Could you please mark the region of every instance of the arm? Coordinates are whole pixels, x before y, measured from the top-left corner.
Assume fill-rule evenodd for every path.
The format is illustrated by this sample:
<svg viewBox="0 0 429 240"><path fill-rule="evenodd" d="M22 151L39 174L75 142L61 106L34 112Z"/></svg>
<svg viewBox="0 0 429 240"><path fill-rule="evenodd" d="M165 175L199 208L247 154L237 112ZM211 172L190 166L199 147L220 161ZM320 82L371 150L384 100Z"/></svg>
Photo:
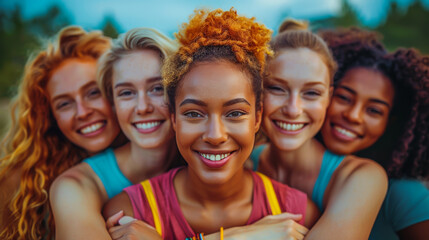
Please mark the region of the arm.
<svg viewBox="0 0 429 240"><path fill-rule="evenodd" d="M130 220L134 215L132 205L128 195L124 192L122 192L107 202L103 210L103 215L106 219L106 227L108 228L110 236L113 240L120 239L150 239L155 240L162 239L161 237L152 226L142 221L138 220ZM129 216L124 222L123 216Z"/></svg>
<svg viewBox="0 0 429 240"><path fill-rule="evenodd" d="M305 234L309 231L307 228L297 223L302 217L302 215L298 214L283 213L275 216L271 215L267 216L260 220L252 224L247 226L235 227L224 230L224 240L244 239L249 240L256 239L254 240L265 239L303 239ZM220 239L220 233L218 232L203 237L208 240L216 240Z"/></svg>
<svg viewBox="0 0 429 240"><path fill-rule="evenodd" d="M107 200L107 196L103 197L97 185L82 169L81 164L65 172L65 173L55 180L50 190L50 200L56 226L56 239L111 239L105 227L105 223L101 213L103 203Z"/></svg>
<svg viewBox="0 0 429 240"><path fill-rule="evenodd" d="M388 184L386 174L381 166L371 161L362 159L354 159L343 163L341 169L338 169L329 186L325 194L326 207L324 213L307 235L305 239L368 239L372 227L385 196Z"/></svg>

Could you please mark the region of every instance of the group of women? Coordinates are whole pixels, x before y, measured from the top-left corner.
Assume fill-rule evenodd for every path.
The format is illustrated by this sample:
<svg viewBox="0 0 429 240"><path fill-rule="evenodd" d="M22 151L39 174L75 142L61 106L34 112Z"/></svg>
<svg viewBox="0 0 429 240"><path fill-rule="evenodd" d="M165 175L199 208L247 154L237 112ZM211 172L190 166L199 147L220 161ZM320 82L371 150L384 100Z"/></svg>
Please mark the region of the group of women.
<svg viewBox="0 0 429 240"><path fill-rule="evenodd" d="M2 143L0 166L0 239L7 239L248 239L425 239L429 230L429 192L420 180L429 180L429 58L411 48L387 52L375 33L355 28L322 31L317 34L310 32L306 23L290 19L283 22L275 36L263 25L232 10L196 10L189 21L181 26L174 41L155 30L146 28L132 29L112 41L97 31L86 32L79 27L65 27L57 37L28 61L11 113L11 126Z"/></svg>

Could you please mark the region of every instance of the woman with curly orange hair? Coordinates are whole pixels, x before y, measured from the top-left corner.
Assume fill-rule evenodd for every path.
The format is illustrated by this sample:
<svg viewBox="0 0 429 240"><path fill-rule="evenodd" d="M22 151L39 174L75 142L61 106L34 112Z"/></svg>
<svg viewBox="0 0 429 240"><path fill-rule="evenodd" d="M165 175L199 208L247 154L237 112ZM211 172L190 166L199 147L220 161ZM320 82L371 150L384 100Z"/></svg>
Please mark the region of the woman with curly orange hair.
<svg viewBox="0 0 429 240"><path fill-rule="evenodd" d="M109 103L102 95L96 83L96 61L110 46L110 39L104 36L98 31L86 32L79 27L72 27L62 29L55 40L48 44L47 49L38 53L28 61L19 90L12 107L12 125L2 144L4 156L0 159L0 204L1 202L0 239L38 239L46 237L48 227L53 227L53 220L50 215L48 197L48 190L55 177L84 158L102 150L112 144L120 132L115 116Z"/></svg>
<svg viewBox="0 0 429 240"><path fill-rule="evenodd" d="M163 69L163 76L178 147L188 166L174 169L164 174L128 188L108 202L104 209L104 217L110 217L120 210L126 215L142 220L155 228L157 232L143 233L147 238L179 239L192 238L203 233L215 233L222 227L228 228L251 224L270 214L278 214L282 212L301 214L300 224L310 227L316 220L318 212L314 204L306 198L306 194L270 179L264 175L245 170L243 166L252 151L256 134L261 122L261 106L262 82L265 64L265 55L270 53L268 42L270 38L270 31L264 26L251 19L238 15L234 9L229 11L215 10L210 12L205 10L197 11L188 24L183 25L177 36L181 45L178 52L168 59ZM136 221L118 226L113 226L108 222L109 231L113 239L119 239L129 234L128 230L136 229L140 221ZM290 233L294 238L303 239L302 227Z"/></svg>

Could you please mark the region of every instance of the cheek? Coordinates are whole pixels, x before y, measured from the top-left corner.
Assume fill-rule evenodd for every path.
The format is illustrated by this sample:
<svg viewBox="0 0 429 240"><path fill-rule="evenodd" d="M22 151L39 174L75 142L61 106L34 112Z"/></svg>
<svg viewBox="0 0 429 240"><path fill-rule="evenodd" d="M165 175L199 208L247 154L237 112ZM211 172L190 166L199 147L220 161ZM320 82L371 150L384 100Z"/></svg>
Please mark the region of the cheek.
<svg viewBox="0 0 429 240"><path fill-rule="evenodd" d="M370 134L371 138L376 139L378 139L384 133L387 123L387 119L371 119L367 121L368 123L368 128L367 128Z"/></svg>
<svg viewBox="0 0 429 240"><path fill-rule="evenodd" d="M319 101L315 101L307 105L308 112L309 114L312 118L314 122L322 124L324 122L326 113L327 113L327 104L324 104L324 102Z"/></svg>
<svg viewBox="0 0 429 240"><path fill-rule="evenodd" d="M61 131L65 134L67 134L66 132L72 128L73 126L73 115L74 117L73 111L68 111L58 112L54 111L53 114L57 124Z"/></svg>

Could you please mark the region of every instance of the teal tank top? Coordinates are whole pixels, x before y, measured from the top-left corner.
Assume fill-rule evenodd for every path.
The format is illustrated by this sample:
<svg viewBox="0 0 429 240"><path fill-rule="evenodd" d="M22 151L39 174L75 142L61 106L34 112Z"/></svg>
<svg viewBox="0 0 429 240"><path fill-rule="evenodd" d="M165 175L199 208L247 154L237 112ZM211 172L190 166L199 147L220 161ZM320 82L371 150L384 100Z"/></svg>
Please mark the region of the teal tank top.
<svg viewBox="0 0 429 240"><path fill-rule="evenodd" d="M323 156L321 168L317 179L314 186L312 194L312 199L315 203L321 212L323 212L323 199L326 188L333 174L345 157L345 155L337 155L333 153L328 150L326 150ZM255 147L251 154L250 158L251 158L253 165L253 169L255 172L258 168L260 155L264 149L265 149L266 145L260 145Z"/></svg>
<svg viewBox="0 0 429 240"><path fill-rule="evenodd" d="M133 185L124 175L121 171L117 163L116 158L112 149L110 147L104 151L96 155L91 157L84 160L83 161L90 165L92 169L100 179L108 195L109 199L120 193L124 188Z"/></svg>

